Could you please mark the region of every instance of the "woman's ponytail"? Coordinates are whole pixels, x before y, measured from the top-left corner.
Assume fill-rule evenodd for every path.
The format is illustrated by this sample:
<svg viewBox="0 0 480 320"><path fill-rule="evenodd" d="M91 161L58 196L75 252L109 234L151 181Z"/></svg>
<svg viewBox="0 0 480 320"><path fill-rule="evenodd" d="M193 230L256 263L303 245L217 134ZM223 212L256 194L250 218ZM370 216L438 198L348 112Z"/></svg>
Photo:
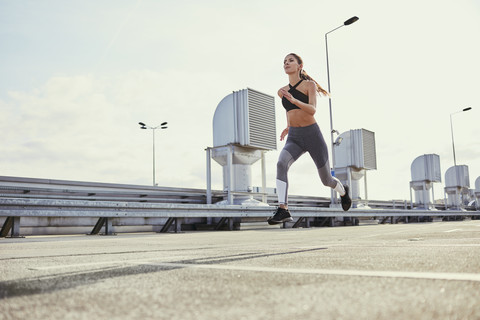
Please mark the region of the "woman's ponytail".
<svg viewBox="0 0 480 320"><path fill-rule="evenodd" d="M329 92L324 89L311 77L302 69L299 74L300 78L304 80L308 80L313 81L316 85L316 91L320 94L324 95L325 96L330 96ZM294 53L293 53L288 54L291 55L295 57L298 63L299 64L303 65L303 61L301 57Z"/></svg>
<svg viewBox="0 0 480 320"><path fill-rule="evenodd" d="M324 89L310 76L302 69L301 71L300 69L300 78L304 80L308 80L312 81L316 84L316 88L317 92L325 96L330 96L329 92Z"/></svg>

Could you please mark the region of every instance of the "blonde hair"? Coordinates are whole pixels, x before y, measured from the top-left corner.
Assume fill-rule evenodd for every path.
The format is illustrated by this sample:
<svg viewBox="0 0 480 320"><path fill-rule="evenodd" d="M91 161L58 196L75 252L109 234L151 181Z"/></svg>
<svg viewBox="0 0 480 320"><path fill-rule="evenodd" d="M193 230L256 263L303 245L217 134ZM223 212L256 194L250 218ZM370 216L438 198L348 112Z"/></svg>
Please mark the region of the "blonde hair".
<svg viewBox="0 0 480 320"><path fill-rule="evenodd" d="M299 73L299 75L300 79L313 81L316 85L316 91L320 94L321 94L325 96L330 96L329 92L324 89L310 76L304 71L306 70L301 69ZM302 58L298 55L294 53L290 53L289 55L292 55L296 59L298 63L303 65L303 62Z"/></svg>

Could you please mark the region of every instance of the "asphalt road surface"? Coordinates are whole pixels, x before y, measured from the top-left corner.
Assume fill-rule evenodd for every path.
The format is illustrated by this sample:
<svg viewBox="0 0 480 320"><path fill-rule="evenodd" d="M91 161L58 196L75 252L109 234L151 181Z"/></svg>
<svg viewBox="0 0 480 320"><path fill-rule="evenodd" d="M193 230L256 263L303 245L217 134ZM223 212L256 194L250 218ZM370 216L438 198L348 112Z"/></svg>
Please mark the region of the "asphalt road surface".
<svg viewBox="0 0 480 320"><path fill-rule="evenodd" d="M480 319L480 221L460 221L347 227L296 229L268 228L236 231L194 232L163 234L146 233L111 236L32 236L22 239L0 239L0 319L278 319Z"/></svg>

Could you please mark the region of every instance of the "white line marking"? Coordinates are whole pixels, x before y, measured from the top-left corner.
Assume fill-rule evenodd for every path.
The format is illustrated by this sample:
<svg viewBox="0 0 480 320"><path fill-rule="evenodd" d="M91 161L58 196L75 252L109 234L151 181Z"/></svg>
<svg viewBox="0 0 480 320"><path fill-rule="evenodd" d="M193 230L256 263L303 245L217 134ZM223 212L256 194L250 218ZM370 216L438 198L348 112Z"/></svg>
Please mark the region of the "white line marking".
<svg viewBox="0 0 480 320"><path fill-rule="evenodd" d="M158 263L157 265L184 268L210 269L223 270L251 271L256 272L283 273L306 274L329 275L353 276L372 277L405 278L416 279L446 280L465 281L476 281L480 282L480 274L464 273L444 273L422 272L383 271L348 270L318 269L281 268L260 267L246 266L223 265L215 264L190 264L168 263Z"/></svg>
<svg viewBox="0 0 480 320"><path fill-rule="evenodd" d="M256 266L241 266L222 264L196 264L165 262L155 262L156 259L144 259L142 260L123 260L88 263L65 265L56 265L52 266L31 268L33 270L48 270L69 268L95 266L102 265L144 265L144 264L168 267L183 268L219 270L230 270L241 271L296 274L330 275L347 276L373 277L392 278L422 279L433 280L473 281L480 282L480 274L474 273L459 273L427 272L382 271L368 270L345 270L323 269L284 268L276 268Z"/></svg>
<svg viewBox="0 0 480 320"><path fill-rule="evenodd" d="M458 231L462 231L462 229L451 229L453 230L444 231L445 233L449 233Z"/></svg>
<svg viewBox="0 0 480 320"><path fill-rule="evenodd" d="M120 265L124 264L126 265L151 263L152 259L145 259L141 260L113 260L101 262L82 263L78 264L60 265L55 265L43 267L39 267L29 268L31 270L39 270L37 271L45 270L66 269L70 268L87 267L93 266L112 265Z"/></svg>

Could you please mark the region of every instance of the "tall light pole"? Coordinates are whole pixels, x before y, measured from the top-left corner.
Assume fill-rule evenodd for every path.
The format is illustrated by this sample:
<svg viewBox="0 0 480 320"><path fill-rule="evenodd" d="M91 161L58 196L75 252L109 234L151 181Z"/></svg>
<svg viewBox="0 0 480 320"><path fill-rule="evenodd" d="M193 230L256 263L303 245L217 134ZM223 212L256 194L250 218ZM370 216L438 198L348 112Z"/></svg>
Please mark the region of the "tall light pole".
<svg viewBox="0 0 480 320"><path fill-rule="evenodd" d="M329 94L331 92L330 79L329 63L328 48L328 35L334 31L340 28L351 24L359 20L358 16L354 16L347 20L340 26L326 33L325 34L325 42L326 52L327 68L328 90ZM334 133L339 131L334 130L333 125L332 104L331 100L331 96L329 96L329 107L330 117L331 139L332 161L332 168L335 169L335 159L334 148L335 144L334 139ZM336 202L336 197L334 197L334 191L332 191L331 195L331 201L332 203Z"/></svg>
<svg viewBox="0 0 480 320"><path fill-rule="evenodd" d="M155 181L155 130L158 129L167 129L167 122L164 122L159 125L155 127L153 127L149 126L142 122L138 122L141 127L140 129L151 129L153 133L153 186L157 185L156 184Z"/></svg>
<svg viewBox="0 0 480 320"><path fill-rule="evenodd" d="M450 114L451 133L452 139L453 156L454 160L454 165L456 176L457 188L459 184L460 183L458 175L456 160L455 148L454 141L453 123L452 119L452 115L463 112L468 111L472 109L471 107L467 107L460 111L455 112Z"/></svg>

